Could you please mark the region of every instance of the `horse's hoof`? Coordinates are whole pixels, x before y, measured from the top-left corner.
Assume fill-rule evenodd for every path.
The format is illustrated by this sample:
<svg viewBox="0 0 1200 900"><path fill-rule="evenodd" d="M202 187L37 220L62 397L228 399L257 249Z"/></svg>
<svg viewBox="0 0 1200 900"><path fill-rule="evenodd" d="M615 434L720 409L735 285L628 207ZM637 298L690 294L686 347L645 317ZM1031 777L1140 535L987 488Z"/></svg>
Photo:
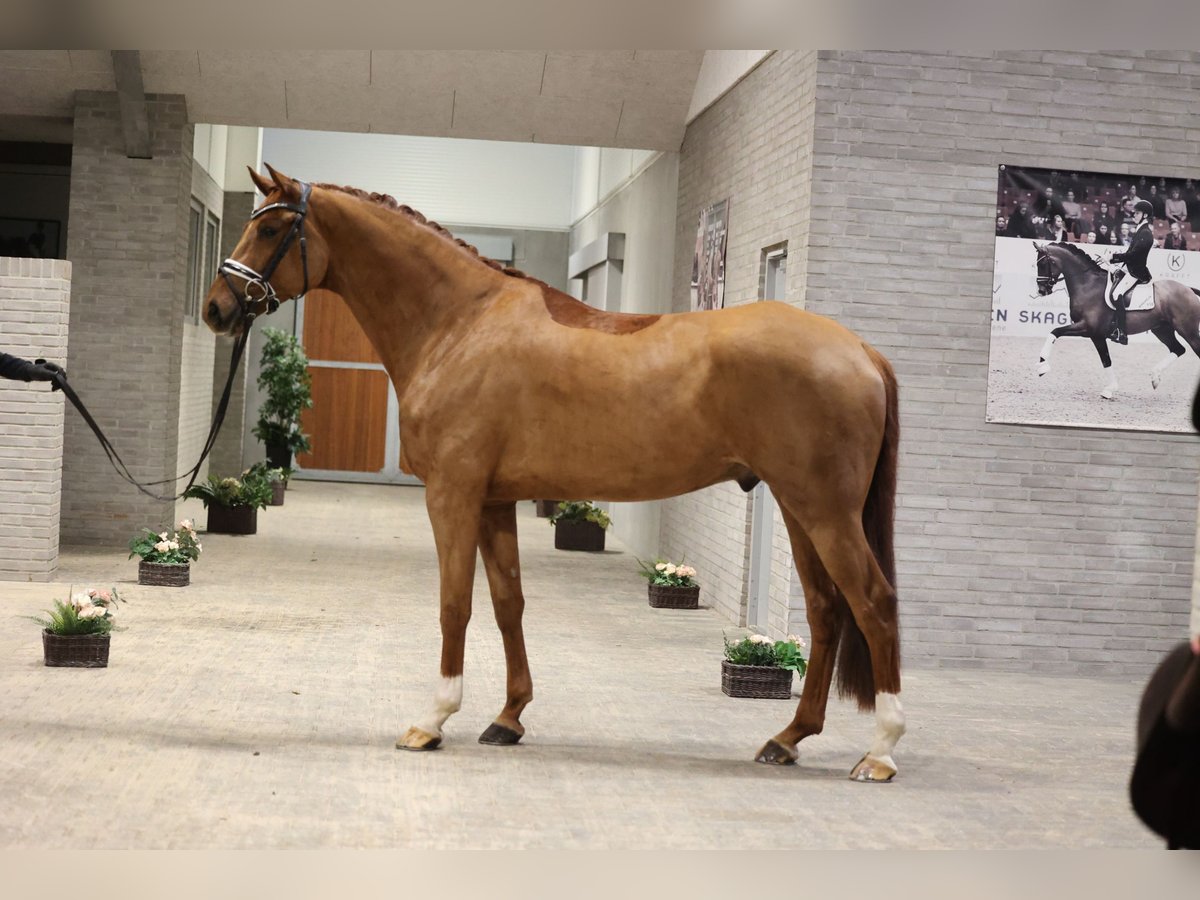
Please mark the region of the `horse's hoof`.
<svg viewBox="0 0 1200 900"><path fill-rule="evenodd" d="M398 739L395 745L397 749L420 751L436 750L441 745L441 737L433 735L415 727L410 727L402 737Z"/></svg>
<svg viewBox="0 0 1200 900"><path fill-rule="evenodd" d="M1102 399L1109 400L1113 400L1115 395L1114 391L1110 389L1106 389L1101 392Z"/></svg>
<svg viewBox="0 0 1200 900"><path fill-rule="evenodd" d="M1151 381L1152 389L1157 390L1161 382L1161 378L1151 375Z"/></svg>
<svg viewBox="0 0 1200 900"><path fill-rule="evenodd" d="M868 754L863 757L850 774L850 780L867 783L886 783L891 781L897 773L894 762L890 756L881 758L875 757Z"/></svg>
<svg viewBox="0 0 1200 900"><path fill-rule="evenodd" d="M493 722L480 736L478 740L480 744L499 745L515 745L521 740L522 734L499 723Z"/></svg>
<svg viewBox="0 0 1200 900"><path fill-rule="evenodd" d="M795 765L799 753L794 749L789 749L774 739L770 739L763 746L755 757L755 762L773 765Z"/></svg>
<svg viewBox="0 0 1200 900"><path fill-rule="evenodd" d="M1048 362L1043 362L1038 366L1037 371L1038 376L1044 376L1050 372L1050 366Z"/></svg>

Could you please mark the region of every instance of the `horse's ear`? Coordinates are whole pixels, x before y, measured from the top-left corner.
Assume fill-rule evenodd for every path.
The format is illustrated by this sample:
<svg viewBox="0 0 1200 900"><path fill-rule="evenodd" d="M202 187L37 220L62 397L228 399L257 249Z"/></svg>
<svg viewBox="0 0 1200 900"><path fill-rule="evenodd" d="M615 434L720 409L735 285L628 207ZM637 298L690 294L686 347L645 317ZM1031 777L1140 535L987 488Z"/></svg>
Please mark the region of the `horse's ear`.
<svg viewBox="0 0 1200 900"><path fill-rule="evenodd" d="M273 188L273 182L257 172L251 167L247 166L251 178L257 189L264 197L268 195Z"/></svg>
<svg viewBox="0 0 1200 900"><path fill-rule="evenodd" d="M275 170L270 164L263 162L275 184L278 188L286 197L295 198L299 196L300 190L298 183L295 180Z"/></svg>

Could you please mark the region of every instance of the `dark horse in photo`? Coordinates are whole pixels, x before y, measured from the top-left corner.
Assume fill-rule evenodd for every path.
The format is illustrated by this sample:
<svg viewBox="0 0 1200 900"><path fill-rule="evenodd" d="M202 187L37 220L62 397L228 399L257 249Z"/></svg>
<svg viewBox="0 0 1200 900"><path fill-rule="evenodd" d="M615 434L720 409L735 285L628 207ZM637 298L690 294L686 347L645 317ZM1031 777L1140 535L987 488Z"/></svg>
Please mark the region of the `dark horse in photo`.
<svg viewBox="0 0 1200 900"><path fill-rule="evenodd" d="M240 334L257 315L317 287L340 295L365 331L395 386L400 408L401 469L422 479L440 567L440 678L430 706L396 742L404 750L432 750L444 741L443 725L461 707L464 652L477 556L483 561L507 661L507 702L479 739L486 744L516 744L525 733L520 718L533 693L522 628L524 601L518 552L516 502L546 497L626 501L662 499L732 480L747 490L763 480L779 503L804 591L812 640L811 660L798 709L790 723L761 747L756 760L781 766L795 762L801 739L822 732L836 656L839 691L875 714L875 736L850 774L857 781L886 782L897 773L892 751L904 731L893 541L899 423L896 379L888 361L857 335L829 319L770 301L711 311L662 315L632 315L600 311L541 282L489 260L436 224L387 196L326 184L308 185L271 170L270 180L251 172L267 202L256 210L204 300L204 319L216 333ZM562 440L586 422L588 441Z"/></svg>
<svg viewBox="0 0 1200 900"><path fill-rule="evenodd" d="M1109 381L1100 394L1105 399L1114 399L1119 386L1106 339L1113 325L1114 310L1105 302L1105 292L1109 276L1108 270L1078 245L1066 243L1036 243L1038 292L1042 297L1052 293L1059 278L1064 280L1069 298L1070 324L1052 330L1040 353L1038 375L1044 377L1050 370L1050 354L1053 343L1060 337L1083 337L1092 340L1104 369L1109 373ZM1200 356L1200 292L1174 280L1156 279L1153 284L1155 306L1147 310L1130 310L1127 314L1127 331L1130 335L1149 331L1166 346L1171 354L1154 367L1150 374L1152 387L1157 389L1168 366L1186 352L1180 338Z"/></svg>

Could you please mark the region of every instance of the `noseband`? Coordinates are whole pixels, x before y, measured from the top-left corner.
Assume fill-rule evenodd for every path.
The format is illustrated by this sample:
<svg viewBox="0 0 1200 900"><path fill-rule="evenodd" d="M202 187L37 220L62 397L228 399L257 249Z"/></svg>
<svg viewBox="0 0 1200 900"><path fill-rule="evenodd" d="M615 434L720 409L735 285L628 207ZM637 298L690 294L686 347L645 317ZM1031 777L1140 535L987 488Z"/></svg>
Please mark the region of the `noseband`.
<svg viewBox="0 0 1200 900"><path fill-rule="evenodd" d="M251 221L271 210L281 209L295 212L290 228L261 273L231 258L227 258L218 269L232 294L239 304L243 317L249 325L258 315L273 313L281 304L269 280L298 236L304 281L303 288L299 293L288 299L294 300L308 292L307 250L304 227L311 185L300 181L301 194L298 204L275 203L264 206L252 213ZM245 284L241 292L234 286L231 276L243 279Z"/></svg>

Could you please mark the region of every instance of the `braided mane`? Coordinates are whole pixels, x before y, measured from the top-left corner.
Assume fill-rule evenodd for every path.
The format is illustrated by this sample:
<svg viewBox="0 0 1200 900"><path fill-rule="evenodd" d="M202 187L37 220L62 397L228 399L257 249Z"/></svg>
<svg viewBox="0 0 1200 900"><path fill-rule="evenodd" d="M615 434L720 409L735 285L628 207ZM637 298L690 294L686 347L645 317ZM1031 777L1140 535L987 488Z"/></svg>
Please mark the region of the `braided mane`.
<svg viewBox="0 0 1200 900"><path fill-rule="evenodd" d="M539 281L519 270L506 266L496 260L483 256L474 246L455 236L438 223L428 219L421 213L406 205L400 204L390 195L364 191L362 189L325 183L315 183L313 187L337 191L399 213L411 220L428 228L468 252L481 262L496 270L513 277L534 281Z"/></svg>
<svg viewBox="0 0 1200 900"><path fill-rule="evenodd" d="M1082 262L1086 263L1092 270L1102 273L1106 270L1089 254L1077 245L1065 242L1055 242L1050 245L1053 246L1063 248L1075 256Z"/></svg>

